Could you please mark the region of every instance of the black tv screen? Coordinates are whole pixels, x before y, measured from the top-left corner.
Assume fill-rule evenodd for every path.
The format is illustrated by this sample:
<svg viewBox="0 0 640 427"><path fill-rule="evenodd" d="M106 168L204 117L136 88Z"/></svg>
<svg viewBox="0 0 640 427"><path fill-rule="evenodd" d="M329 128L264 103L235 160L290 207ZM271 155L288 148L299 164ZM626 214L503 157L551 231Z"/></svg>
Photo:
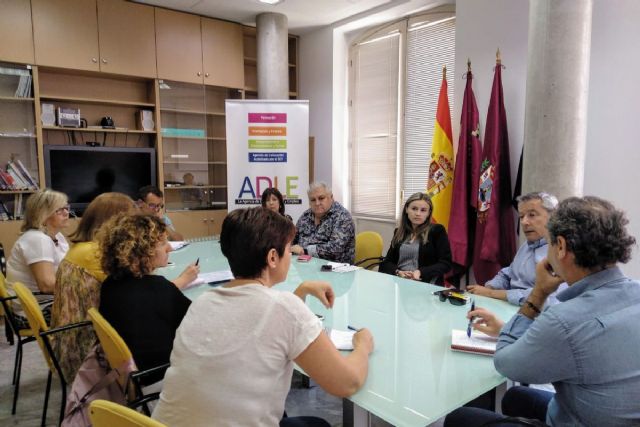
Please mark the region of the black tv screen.
<svg viewBox="0 0 640 427"><path fill-rule="evenodd" d="M77 214L81 214L92 200L99 194L112 191L121 192L130 196L135 200L138 188L147 185L156 185L156 175L155 148L94 147L46 145L44 152L46 182L48 187L64 193L68 196L71 207Z"/></svg>

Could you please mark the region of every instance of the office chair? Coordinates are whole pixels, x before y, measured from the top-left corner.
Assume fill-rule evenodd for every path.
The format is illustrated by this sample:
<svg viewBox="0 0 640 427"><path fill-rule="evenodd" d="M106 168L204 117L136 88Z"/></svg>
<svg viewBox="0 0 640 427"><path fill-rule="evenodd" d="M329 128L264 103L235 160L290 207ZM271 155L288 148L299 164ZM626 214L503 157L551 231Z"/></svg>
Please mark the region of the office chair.
<svg viewBox="0 0 640 427"><path fill-rule="evenodd" d="M158 399L159 392L151 393L144 395L142 391L141 379L145 376L167 368L170 364L166 364L142 371L137 370L132 354L127 345L119 334L99 312L94 308L88 309L88 315L92 322L97 336L109 364L112 369L116 369L123 374L117 379L123 391L126 390L127 400L128 407L136 407L141 406L146 415L150 415L150 411L147 405L148 402ZM125 369L121 368L124 366L128 367Z"/></svg>
<svg viewBox="0 0 640 427"><path fill-rule="evenodd" d="M66 325L55 329L50 329L46 323L41 309L31 290L21 283L17 282L12 286L23 308L34 336L40 347L49 369L44 403L41 424L44 427L46 423L46 417L51 386L51 382L53 374L57 375L60 381L62 394L59 422L59 424L63 421L67 392L67 381L62 372L58 361L54 353L51 345L50 336L60 332L65 331L79 327L85 327L92 324L88 321Z"/></svg>
<svg viewBox="0 0 640 427"><path fill-rule="evenodd" d="M379 233L371 231L363 231L365 232L358 233L355 238L355 261L354 265L362 267L366 269L371 269L381 263L384 258L382 257L383 245L383 239Z"/></svg>
<svg viewBox="0 0 640 427"><path fill-rule="evenodd" d="M90 403L90 419L94 427L166 427L165 425L147 416L127 407L105 400L98 399Z"/></svg>

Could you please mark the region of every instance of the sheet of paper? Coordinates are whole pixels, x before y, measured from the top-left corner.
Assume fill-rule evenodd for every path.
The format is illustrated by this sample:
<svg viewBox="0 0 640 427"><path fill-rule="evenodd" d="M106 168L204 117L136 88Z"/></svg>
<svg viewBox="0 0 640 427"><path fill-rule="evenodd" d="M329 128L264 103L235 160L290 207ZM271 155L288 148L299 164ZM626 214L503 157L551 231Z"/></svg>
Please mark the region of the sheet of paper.
<svg viewBox="0 0 640 427"><path fill-rule="evenodd" d="M330 338L333 343L338 350L353 350L353 342L352 342L355 331L347 330L347 331L332 329L330 334Z"/></svg>
<svg viewBox="0 0 640 427"><path fill-rule="evenodd" d="M331 266L333 272L344 273L354 271L360 269L361 267L354 266L347 263L329 262L326 264Z"/></svg>
<svg viewBox="0 0 640 427"><path fill-rule="evenodd" d="M200 273L196 279L185 287L186 288L197 285L208 283L212 283L229 281L234 279L233 273L229 270L223 270L219 271L216 271L204 273Z"/></svg>
<svg viewBox="0 0 640 427"><path fill-rule="evenodd" d="M174 251L182 248L188 245L189 243L185 241L170 241L169 243Z"/></svg>

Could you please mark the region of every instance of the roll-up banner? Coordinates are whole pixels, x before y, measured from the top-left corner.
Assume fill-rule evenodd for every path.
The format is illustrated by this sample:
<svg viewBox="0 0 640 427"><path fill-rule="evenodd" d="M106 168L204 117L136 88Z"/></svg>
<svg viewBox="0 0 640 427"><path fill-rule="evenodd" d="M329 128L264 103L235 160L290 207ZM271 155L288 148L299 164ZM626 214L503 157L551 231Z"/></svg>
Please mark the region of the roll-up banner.
<svg viewBox="0 0 640 427"><path fill-rule="evenodd" d="M276 188L283 194L285 205L285 213L291 216L295 222L308 207L307 189L309 180L308 123L309 106L308 101L296 100L226 100L227 162L227 184L228 210L257 206L261 205L261 196L264 190L270 187Z"/></svg>

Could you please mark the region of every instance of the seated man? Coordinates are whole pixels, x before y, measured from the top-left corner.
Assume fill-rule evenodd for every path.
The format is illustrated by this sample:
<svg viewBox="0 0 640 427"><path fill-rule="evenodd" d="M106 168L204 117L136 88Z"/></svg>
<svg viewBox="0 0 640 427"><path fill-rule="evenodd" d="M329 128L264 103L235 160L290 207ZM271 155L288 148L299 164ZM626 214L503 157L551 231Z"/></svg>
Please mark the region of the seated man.
<svg viewBox="0 0 640 427"><path fill-rule="evenodd" d="M521 305L532 290L535 280L535 265L546 256L548 244L545 239L547 223L550 215L555 209L558 203L557 197L543 192L533 192L518 197L518 209L521 227L526 239L517 252L511 265L499 271L495 277L484 285L471 285L466 289L471 293L508 301L515 305ZM556 303L555 296L548 303Z"/></svg>
<svg viewBox="0 0 640 427"><path fill-rule="evenodd" d="M154 215L162 219L167 226L168 240L171 241L181 241L185 239L181 234L176 231L169 217L164 212L164 196L162 191L156 186L149 185L143 187L138 190L138 199L137 204L143 212Z"/></svg>
<svg viewBox="0 0 640 427"><path fill-rule="evenodd" d="M537 265L535 286L518 313L505 325L486 310L477 310L468 315L479 317L473 328L500 336L493 362L497 371L514 381L526 383L554 383L556 394L520 387L508 391L503 402L503 411L506 415L542 418L549 426L637 426L640 419L640 400L631 396L640 396L640 336L637 325L640 314L640 282L626 278L616 263L629 262L635 238L627 234L627 218L609 202L595 197L573 198L562 201L548 223L550 241L547 258ZM444 426L474 426L503 416L472 408L460 408L448 416ZM555 291L563 280L570 286L556 296L562 302L541 311L546 299Z"/></svg>
<svg viewBox="0 0 640 427"><path fill-rule="evenodd" d="M297 222L297 231L291 251L297 255L306 254L332 261L347 263L353 263L355 255L355 225L349 212L339 203L334 201L332 191L325 182L318 182L311 184L308 190L310 209L306 210Z"/></svg>

